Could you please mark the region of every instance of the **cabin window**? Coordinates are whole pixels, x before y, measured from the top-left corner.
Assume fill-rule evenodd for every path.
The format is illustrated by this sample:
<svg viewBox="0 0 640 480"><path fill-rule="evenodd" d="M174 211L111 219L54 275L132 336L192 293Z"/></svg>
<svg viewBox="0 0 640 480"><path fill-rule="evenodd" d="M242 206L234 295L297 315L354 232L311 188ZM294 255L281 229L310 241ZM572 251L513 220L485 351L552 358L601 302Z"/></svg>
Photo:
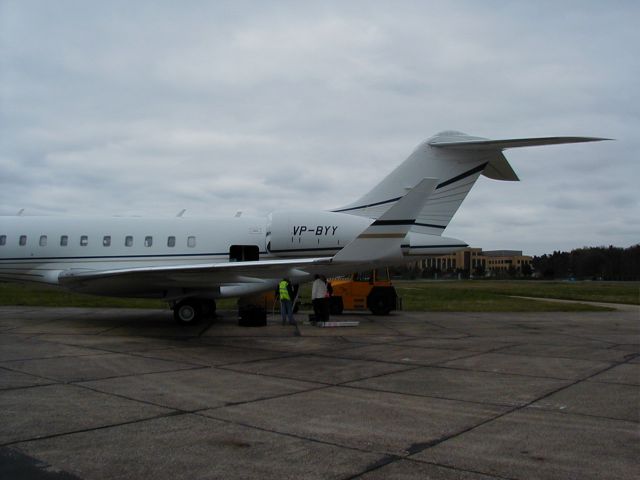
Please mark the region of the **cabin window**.
<svg viewBox="0 0 640 480"><path fill-rule="evenodd" d="M39 246L41 247L45 247L47 244L47 236L45 235L41 235L39 241Z"/></svg>
<svg viewBox="0 0 640 480"><path fill-rule="evenodd" d="M196 245L196 237L194 236L189 236L187 242L187 246L191 248L194 248Z"/></svg>
<svg viewBox="0 0 640 480"><path fill-rule="evenodd" d="M153 237L151 236L146 236L144 242L144 246L147 247L151 247L153 243Z"/></svg>
<svg viewBox="0 0 640 480"><path fill-rule="evenodd" d="M67 246L68 244L68 236L66 235L62 235L60 238L60 246Z"/></svg>
<svg viewBox="0 0 640 480"><path fill-rule="evenodd" d="M103 246L105 247L109 247L111 244L111 236L108 235L103 237Z"/></svg>
<svg viewBox="0 0 640 480"><path fill-rule="evenodd" d="M167 246L170 247L175 247L176 241L176 237L174 236L169 236L167 240Z"/></svg>
<svg viewBox="0 0 640 480"><path fill-rule="evenodd" d="M125 246L128 247L132 247L133 245L133 236L126 236L125 239Z"/></svg>
<svg viewBox="0 0 640 480"><path fill-rule="evenodd" d="M86 235L82 235L80 238L80 246L87 246L88 244L88 236Z"/></svg>
<svg viewBox="0 0 640 480"><path fill-rule="evenodd" d="M0 235L0 246L2 246L6 245L6 235Z"/></svg>
<svg viewBox="0 0 640 480"><path fill-rule="evenodd" d="M21 235L19 238L19 245L21 246L25 246L27 242L27 236L25 235Z"/></svg>

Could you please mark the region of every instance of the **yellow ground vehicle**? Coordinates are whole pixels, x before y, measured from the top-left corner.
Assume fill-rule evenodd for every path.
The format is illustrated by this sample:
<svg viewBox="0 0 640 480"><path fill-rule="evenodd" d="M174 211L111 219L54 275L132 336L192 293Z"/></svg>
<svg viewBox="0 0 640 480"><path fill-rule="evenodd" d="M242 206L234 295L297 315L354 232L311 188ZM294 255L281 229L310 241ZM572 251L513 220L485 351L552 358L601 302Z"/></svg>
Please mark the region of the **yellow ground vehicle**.
<svg viewBox="0 0 640 480"><path fill-rule="evenodd" d="M349 276L329 279L333 290L330 306L330 313L334 315L340 314L345 310L368 310L377 315L385 315L396 309L399 303L396 291L390 280L388 269L379 269L370 271L355 273Z"/></svg>
<svg viewBox="0 0 640 480"><path fill-rule="evenodd" d="M330 315L340 315L345 310L369 310L376 315L386 315L397 309L400 302L395 289L390 280L388 268L366 271L329 279L332 289L332 295L330 299ZM239 302L239 310L260 308L267 312L279 311L279 302L275 301L275 291L270 291L258 295L242 298ZM295 313L298 309L302 298L298 298L298 301L294 307Z"/></svg>

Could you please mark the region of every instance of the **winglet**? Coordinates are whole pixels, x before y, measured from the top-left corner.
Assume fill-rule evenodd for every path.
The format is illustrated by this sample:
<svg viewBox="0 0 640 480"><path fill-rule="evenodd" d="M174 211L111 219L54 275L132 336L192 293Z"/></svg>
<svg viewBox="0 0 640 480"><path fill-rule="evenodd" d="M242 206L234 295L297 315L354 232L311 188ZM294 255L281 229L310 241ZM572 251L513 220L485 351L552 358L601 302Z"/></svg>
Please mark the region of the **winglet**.
<svg viewBox="0 0 640 480"><path fill-rule="evenodd" d="M433 193L438 183L438 179L432 178L424 178L403 197L359 235L332 258L332 262L355 262L372 263L383 260L393 259L398 260L402 255L401 246L405 237L411 228L429 196Z"/></svg>

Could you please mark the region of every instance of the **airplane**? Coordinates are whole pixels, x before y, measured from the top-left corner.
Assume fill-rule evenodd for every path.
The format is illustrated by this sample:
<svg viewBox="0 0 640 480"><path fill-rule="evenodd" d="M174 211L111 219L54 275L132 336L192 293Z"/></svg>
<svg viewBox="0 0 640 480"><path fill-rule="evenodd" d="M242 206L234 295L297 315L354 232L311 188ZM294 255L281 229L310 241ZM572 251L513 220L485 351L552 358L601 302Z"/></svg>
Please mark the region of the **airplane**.
<svg viewBox="0 0 640 480"><path fill-rule="evenodd" d="M481 174L495 180L518 181L518 177L503 154L503 150L511 148L608 140L595 137L551 137L492 140L455 131L443 131L420 143L410 156L363 196L350 204L328 211L280 210L263 217L185 217L182 211L177 217L157 218L29 216L23 215L0 217L0 280L39 283L83 293L120 297L159 298L168 302L178 323L188 325L215 311L216 298L242 297L273 289L285 277L296 283L311 281L316 273L331 276L412 262L431 254L446 254L468 247L466 242L441 235Z"/></svg>

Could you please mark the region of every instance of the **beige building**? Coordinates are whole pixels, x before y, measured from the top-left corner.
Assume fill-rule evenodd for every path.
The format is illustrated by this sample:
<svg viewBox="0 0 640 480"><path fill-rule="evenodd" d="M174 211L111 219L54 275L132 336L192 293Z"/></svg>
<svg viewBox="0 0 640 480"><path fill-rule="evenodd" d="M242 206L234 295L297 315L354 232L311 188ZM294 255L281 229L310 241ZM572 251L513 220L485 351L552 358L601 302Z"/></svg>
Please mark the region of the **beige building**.
<svg viewBox="0 0 640 480"><path fill-rule="evenodd" d="M422 269L435 270L442 272L467 272L471 274L495 275L501 272L508 272L511 266L517 272L521 272L524 265L531 265L532 257L530 256L522 255L522 251L509 250L484 251L480 248L467 248L448 255L434 255L422 261L420 265Z"/></svg>

